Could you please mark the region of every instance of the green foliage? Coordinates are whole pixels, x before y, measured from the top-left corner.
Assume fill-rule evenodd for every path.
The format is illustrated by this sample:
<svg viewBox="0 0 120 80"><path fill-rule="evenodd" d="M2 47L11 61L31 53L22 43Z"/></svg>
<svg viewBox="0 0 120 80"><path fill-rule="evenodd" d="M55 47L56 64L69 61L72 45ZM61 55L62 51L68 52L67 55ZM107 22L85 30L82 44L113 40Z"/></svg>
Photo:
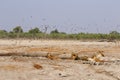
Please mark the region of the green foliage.
<svg viewBox="0 0 120 80"><path fill-rule="evenodd" d="M120 33L116 31L111 31L109 34L108 40L109 39L111 41L115 40L116 39L120 39Z"/></svg>
<svg viewBox="0 0 120 80"><path fill-rule="evenodd" d="M119 35L120 33L116 31L111 31L110 34L113 35Z"/></svg>
<svg viewBox="0 0 120 80"><path fill-rule="evenodd" d="M0 30L0 38L4 38L8 36L5 35L7 35L7 31L5 30Z"/></svg>
<svg viewBox="0 0 120 80"><path fill-rule="evenodd" d="M52 31L51 30L51 34L55 34L60 32L56 29Z"/></svg>
<svg viewBox="0 0 120 80"><path fill-rule="evenodd" d="M36 27L36 28L29 30L29 33L35 34L36 33L41 33L41 30L40 32L39 28Z"/></svg>
<svg viewBox="0 0 120 80"><path fill-rule="evenodd" d="M67 39L67 35L62 33L53 33L48 35L47 34L47 38L54 39Z"/></svg>
<svg viewBox="0 0 120 80"><path fill-rule="evenodd" d="M7 33L7 31L5 30L0 30L0 33Z"/></svg>
<svg viewBox="0 0 120 80"><path fill-rule="evenodd" d="M18 27L13 28L13 30L9 32L8 32L5 30L0 30L0 38L17 38L32 39L63 39L78 40L99 40L103 41L106 40L111 41L116 40L114 39L120 40L120 33L116 31L113 31L108 34L104 34L100 33L99 34L93 33L84 33L72 34L68 34L64 32L60 32L56 29L50 32L50 34L44 33L43 33L38 29L40 28L35 27L37 28L32 29L27 32L23 32L23 28L22 30L21 26L16 26Z"/></svg>
<svg viewBox="0 0 120 80"><path fill-rule="evenodd" d="M23 28L22 30L21 26L16 26L18 27L13 28L12 32L15 33L22 33L23 32Z"/></svg>

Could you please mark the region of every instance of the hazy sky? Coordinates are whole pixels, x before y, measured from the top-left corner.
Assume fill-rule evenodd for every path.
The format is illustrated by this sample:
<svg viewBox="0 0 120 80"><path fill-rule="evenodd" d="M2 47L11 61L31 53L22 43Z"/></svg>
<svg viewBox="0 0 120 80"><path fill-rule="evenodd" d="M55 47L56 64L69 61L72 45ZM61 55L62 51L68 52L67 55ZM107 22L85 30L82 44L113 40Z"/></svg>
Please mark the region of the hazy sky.
<svg viewBox="0 0 120 80"><path fill-rule="evenodd" d="M49 30L55 29L56 27L59 31L63 31L68 33L89 32L96 33L100 33L105 32L103 33L108 33L111 31L116 30L120 32L120 0L0 0L0 28L3 29L10 30L14 27L20 25L25 31L30 29L34 27L39 27L42 31L44 28L43 24L44 25L48 26L49 24Z"/></svg>

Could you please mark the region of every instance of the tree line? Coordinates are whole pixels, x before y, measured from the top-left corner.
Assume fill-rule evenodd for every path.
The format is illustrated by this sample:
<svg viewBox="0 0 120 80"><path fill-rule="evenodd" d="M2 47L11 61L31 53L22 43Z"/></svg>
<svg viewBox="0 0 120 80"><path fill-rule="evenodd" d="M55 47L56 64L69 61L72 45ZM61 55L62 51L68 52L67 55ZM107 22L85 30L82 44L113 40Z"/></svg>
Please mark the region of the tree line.
<svg viewBox="0 0 120 80"><path fill-rule="evenodd" d="M60 32L56 29L52 31L49 33L43 32L37 27L34 28L29 30L26 32L24 32L22 28L20 27L22 26L18 26L14 28L13 27L12 31L9 31L9 32L5 30L0 30L0 38L3 39L3 38L6 39L61 39L65 40L63 39L79 40L110 40L108 41L115 40L120 40L120 33L116 31L112 31L108 34L102 33L82 33L82 32L74 34L70 33L72 34L68 34L64 32Z"/></svg>

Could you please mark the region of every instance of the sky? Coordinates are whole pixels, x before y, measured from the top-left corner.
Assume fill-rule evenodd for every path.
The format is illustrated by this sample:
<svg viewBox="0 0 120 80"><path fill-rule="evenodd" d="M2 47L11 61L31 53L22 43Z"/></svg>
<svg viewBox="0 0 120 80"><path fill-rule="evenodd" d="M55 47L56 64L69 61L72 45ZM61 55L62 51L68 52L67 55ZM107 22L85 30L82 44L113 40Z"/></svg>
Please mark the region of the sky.
<svg viewBox="0 0 120 80"><path fill-rule="evenodd" d="M0 29L4 29L9 31L13 28L17 26L21 26L24 30L24 31L28 31L28 30L33 28L36 27L40 28L40 30L44 31L44 27L48 27L48 32L50 32L52 30L57 29L61 32L72 33L78 33L82 32L91 33L108 33L111 31L116 31L120 32L120 0L0 0Z"/></svg>

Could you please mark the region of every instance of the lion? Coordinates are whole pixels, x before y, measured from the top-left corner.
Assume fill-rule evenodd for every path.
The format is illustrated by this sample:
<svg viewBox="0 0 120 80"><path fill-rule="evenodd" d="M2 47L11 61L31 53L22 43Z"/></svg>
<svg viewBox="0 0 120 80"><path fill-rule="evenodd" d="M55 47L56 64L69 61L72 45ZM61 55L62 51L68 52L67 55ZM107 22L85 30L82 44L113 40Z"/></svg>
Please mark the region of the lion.
<svg viewBox="0 0 120 80"><path fill-rule="evenodd" d="M81 59L78 57L78 54L73 53L72 52L71 57L70 59L77 60Z"/></svg>
<svg viewBox="0 0 120 80"><path fill-rule="evenodd" d="M59 58L55 56L54 56L49 53L48 52L46 57L49 59L54 60Z"/></svg>

